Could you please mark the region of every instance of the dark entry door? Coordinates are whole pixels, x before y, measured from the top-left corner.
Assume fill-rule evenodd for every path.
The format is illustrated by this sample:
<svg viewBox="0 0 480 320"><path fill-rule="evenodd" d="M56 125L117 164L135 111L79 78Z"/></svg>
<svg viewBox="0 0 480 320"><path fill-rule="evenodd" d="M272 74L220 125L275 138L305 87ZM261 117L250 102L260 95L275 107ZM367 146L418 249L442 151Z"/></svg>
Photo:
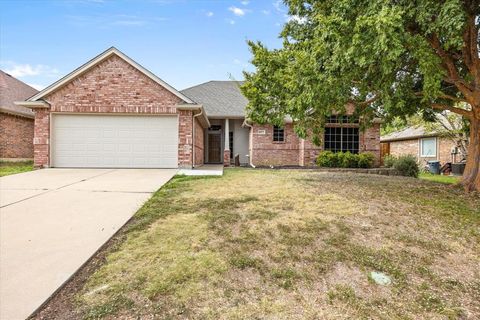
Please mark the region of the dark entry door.
<svg viewBox="0 0 480 320"><path fill-rule="evenodd" d="M208 134L208 162L215 163L220 163L222 162L221 151L221 134Z"/></svg>

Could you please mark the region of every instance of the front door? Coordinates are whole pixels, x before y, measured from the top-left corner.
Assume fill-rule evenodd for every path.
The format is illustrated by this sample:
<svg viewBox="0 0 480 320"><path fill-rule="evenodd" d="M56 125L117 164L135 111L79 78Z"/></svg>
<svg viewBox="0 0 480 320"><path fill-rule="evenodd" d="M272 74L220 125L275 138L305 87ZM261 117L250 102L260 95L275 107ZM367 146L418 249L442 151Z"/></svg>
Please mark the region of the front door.
<svg viewBox="0 0 480 320"><path fill-rule="evenodd" d="M208 136L208 162L213 163L222 163L221 150L221 134L219 133L209 133Z"/></svg>

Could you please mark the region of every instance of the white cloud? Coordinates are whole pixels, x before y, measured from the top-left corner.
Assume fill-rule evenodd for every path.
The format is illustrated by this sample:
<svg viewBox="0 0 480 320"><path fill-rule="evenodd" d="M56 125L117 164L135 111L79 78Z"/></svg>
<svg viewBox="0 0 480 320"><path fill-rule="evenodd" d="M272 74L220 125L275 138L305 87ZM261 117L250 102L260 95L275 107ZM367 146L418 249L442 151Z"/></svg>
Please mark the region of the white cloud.
<svg viewBox="0 0 480 320"><path fill-rule="evenodd" d="M7 73L13 76L18 78L32 76L45 75L43 76L53 77L57 76L59 72L58 69L46 65L38 64L33 66L29 64L19 64L12 61L2 61L0 64L2 65L2 69Z"/></svg>
<svg viewBox="0 0 480 320"><path fill-rule="evenodd" d="M249 1L248 0L244 0L240 2L242 3L241 4L245 6L249 4Z"/></svg>
<svg viewBox="0 0 480 320"><path fill-rule="evenodd" d="M208 17L211 17L215 14L213 12L209 11L207 12L206 13L207 18Z"/></svg>
<svg viewBox="0 0 480 320"><path fill-rule="evenodd" d="M265 15L269 15L270 13L270 11L268 10L262 10L261 12Z"/></svg>
<svg viewBox="0 0 480 320"><path fill-rule="evenodd" d="M229 24L234 25L235 24L235 20L231 19L226 19L226 20Z"/></svg>
<svg viewBox="0 0 480 320"><path fill-rule="evenodd" d="M234 59L233 62L235 64L241 64L241 61L238 59Z"/></svg>
<svg viewBox="0 0 480 320"><path fill-rule="evenodd" d="M302 24L306 23L307 19L304 17L300 17L296 15L285 15L286 22L295 21L300 24Z"/></svg>
<svg viewBox="0 0 480 320"><path fill-rule="evenodd" d="M240 17L245 15L246 14L246 10L244 9L239 8L234 6L230 7L227 9L232 12L234 15L239 16L240 16Z"/></svg>
<svg viewBox="0 0 480 320"><path fill-rule="evenodd" d="M30 86L34 88L39 91L43 90L46 87L43 85L31 83L26 83Z"/></svg>

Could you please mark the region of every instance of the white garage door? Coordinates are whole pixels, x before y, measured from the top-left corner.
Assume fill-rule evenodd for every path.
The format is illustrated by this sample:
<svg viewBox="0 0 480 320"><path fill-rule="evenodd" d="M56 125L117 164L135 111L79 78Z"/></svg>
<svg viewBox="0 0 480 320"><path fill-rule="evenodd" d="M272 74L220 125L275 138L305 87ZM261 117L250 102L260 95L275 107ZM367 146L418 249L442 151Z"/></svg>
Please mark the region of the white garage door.
<svg viewBox="0 0 480 320"><path fill-rule="evenodd" d="M147 116L113 115L66 115L54 114L52 125L52 167L71 167L136 168L176 168L178 153L178 121L176 116Z"/></svg>

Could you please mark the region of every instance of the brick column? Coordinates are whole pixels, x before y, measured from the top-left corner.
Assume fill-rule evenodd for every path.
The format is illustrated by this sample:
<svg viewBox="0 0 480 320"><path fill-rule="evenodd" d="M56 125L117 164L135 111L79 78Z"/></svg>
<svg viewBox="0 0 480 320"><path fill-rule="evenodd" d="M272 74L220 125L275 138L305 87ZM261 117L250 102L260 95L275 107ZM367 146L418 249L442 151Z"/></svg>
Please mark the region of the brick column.
<svg viewBox="0 0 480 320"><path fill-rule="evenodd" d="M35 122L33 143L34 147L34 167L39 168L48 167L50 166L49 151L50 121L50 110L46 108L39 108L34 110L35 114Z"/></svg>
<svg viewBox="0 0 480 320"><path fill-rule="evenodd" d="M178 152L178 164L180 168L187 168L191 169L193 165L193 134L192 111L188 110L178 110L179 118L179 129Z"/></svg>
<svg viewBox="0 0 480 320"><path fill-rule="evenodd" d="M369 152L375 154L375 166L380 166L380 123L374 123L373 125L364 130L360 130L359 135L360 148L360 152Z"/></svg>

